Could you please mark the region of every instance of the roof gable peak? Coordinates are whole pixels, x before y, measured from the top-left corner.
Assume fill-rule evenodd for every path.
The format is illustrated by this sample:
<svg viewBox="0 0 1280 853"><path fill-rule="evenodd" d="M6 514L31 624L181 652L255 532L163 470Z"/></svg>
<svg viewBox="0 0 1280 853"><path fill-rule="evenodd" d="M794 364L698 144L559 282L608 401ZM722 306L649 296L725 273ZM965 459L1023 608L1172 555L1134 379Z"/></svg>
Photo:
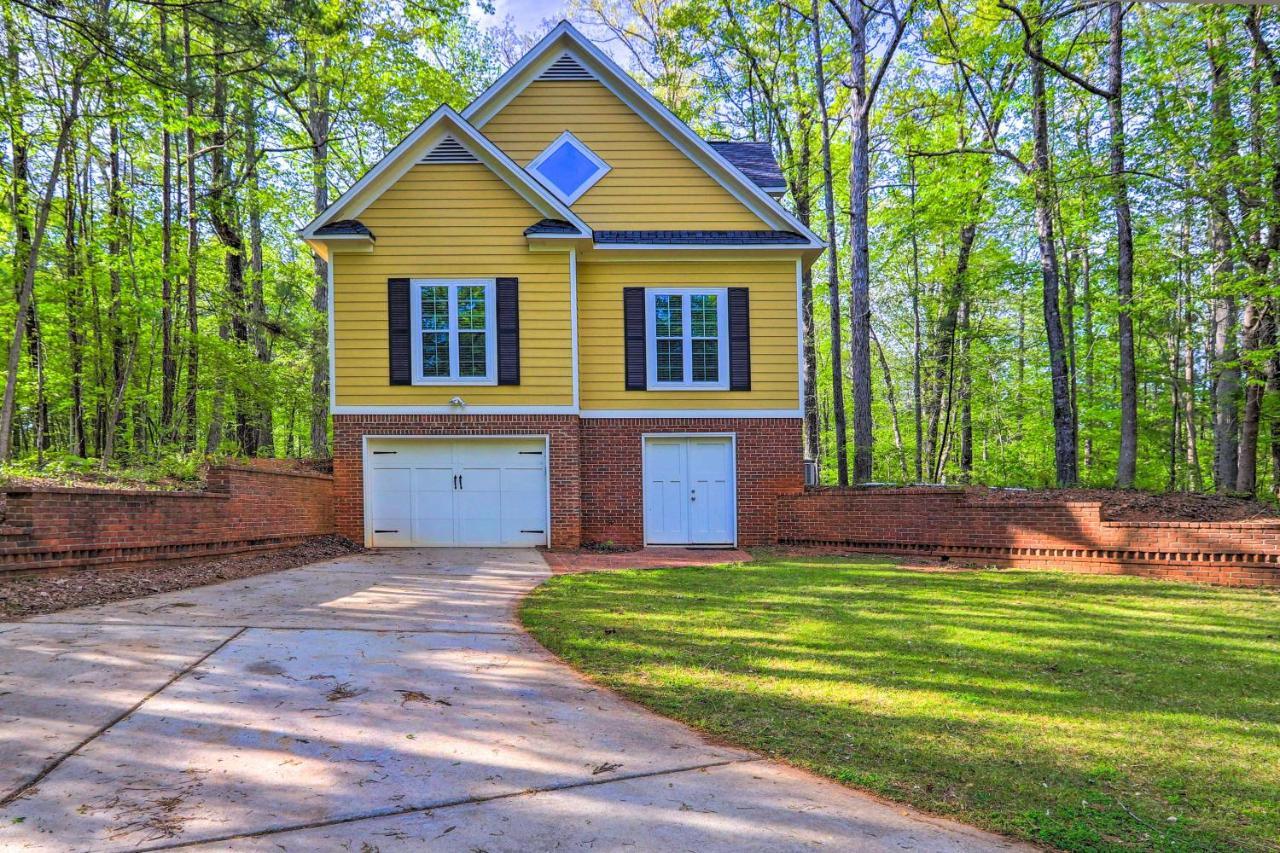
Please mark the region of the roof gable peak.
<svg viewBox="0 0 1280 853"><path fill-rule="evenodd" d="M567 21L563 20L463 111L463 116L480 129L527 87L552 72L553 67L563 70L566 57L603 85L749 210L774 229L792 231L803 234L811 248L824 248L824 242L784 207L694 132L598 47Z"/></svg>
<svg viewBox="0 0 1280 853"><path fill-rule="evenodd" d="M583 236L590 236L591 228L549 191L452 108L445 105L438 108L324 211L299 231L301 237L310 240L323 240L326 235L319 230L332 221L355 219L366 208L412 168L419 164L466 163L474 162L486 166L543 216L569 222Z"/></svg>

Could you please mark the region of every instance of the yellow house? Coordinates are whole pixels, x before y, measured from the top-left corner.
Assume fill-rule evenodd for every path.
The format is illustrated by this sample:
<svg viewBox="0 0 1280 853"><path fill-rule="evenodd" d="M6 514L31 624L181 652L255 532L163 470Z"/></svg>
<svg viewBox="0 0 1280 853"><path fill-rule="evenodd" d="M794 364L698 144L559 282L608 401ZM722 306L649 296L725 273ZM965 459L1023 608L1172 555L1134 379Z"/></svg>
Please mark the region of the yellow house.
<svg viewBox="0 0 1280 853"><path fill-rule="evenodd" d="M707 142L688 128L571 25L563 22L460 114L442 105L300 234L328 261L330 358L338 519L343 533L370 546L478 545L574 547L584 542L724 546L775 541L777 495L803 487L800 275L824 248L822 242L778 201L786 187L767 143Z"/></svg>

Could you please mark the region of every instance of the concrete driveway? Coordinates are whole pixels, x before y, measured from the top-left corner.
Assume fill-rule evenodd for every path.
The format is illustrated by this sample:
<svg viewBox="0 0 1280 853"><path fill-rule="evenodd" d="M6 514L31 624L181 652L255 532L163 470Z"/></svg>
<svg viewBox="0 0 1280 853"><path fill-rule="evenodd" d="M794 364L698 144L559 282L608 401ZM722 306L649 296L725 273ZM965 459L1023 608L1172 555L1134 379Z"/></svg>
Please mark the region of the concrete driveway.
<svg viewBox="0 0 1280 853"><path fill-rule="evenodd" d="M841 849L992 850L1012 846L1001 838L884 803L736 749L721 746L587 683L519 631L512 612L519 597L549 576L544 560L533 551L406 550L367 553L269 575L0 625L0 848L7 850L331 850L732 850Z"/></svg>

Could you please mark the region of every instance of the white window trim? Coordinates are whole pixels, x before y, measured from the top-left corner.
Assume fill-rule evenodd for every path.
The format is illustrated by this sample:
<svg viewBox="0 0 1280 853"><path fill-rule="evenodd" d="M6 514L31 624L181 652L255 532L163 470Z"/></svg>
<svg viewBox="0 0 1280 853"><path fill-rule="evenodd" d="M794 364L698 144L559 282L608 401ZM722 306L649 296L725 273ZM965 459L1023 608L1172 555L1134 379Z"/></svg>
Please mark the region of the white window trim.
<svg viewBox="0 0 1280 853"><path fill-rule="evenodd" d="M497 385L496 296L496 279L411 279L410 284L410 304L412 385ZM486 375L482 377L458 377L458 355L457 290L463 286L483 286L485 290ZM421 290L425 287L447 286L449 290L449 324L447 328L434 331L449 331L449 345L450 375L446 377L427 377L422 374L422 337L424 330L422 324Z"/></svg>
<svg viewBox="0 0 1280 853"><path fill-rule="evenodd" d="M588 191L606 174L610 171L611 167L567 129L546 147L537 157L528 164L527 171L563 202L570 205ZM540 172L538 167L559 147L562 142L567 142L596 166L596 171L590 176L571 194L564 193L551 180Z"/></svg>
<svg viewBox="0 0 1280 853"><path fill-rule="evenodd" d="M651 390L685 390L696 391L725 390L729 389L728 322L727 288L697 288L661 287L645 289L646 355L647 387ZM684 380L680 382L657 381L657 360L655 304L656 296L679 295L685 297L682 313L682 347ZM715 295L717 299L718 382L696 382L692 380L691 297L696 295Z"/></svg>

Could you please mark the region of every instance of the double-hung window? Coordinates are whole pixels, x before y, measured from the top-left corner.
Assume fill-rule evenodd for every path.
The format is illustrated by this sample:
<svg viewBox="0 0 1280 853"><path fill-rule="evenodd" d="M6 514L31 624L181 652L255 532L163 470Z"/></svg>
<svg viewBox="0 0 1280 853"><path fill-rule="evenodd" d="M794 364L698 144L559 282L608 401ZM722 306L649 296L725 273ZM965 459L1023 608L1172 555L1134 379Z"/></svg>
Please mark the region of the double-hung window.
<svg viewBox="0 0 1280 853"><path fill-rule="evenodd" d="M701 289L646 289L646 318L648 387L653 388L700 390L727 389L729 382L727 330L727 291L723 288Z"/></svg>
<svg viewBox="0 0 1280 853"><path fill-rule="evenodd" d="M411 348L414 384L496 384L495 283L494 279L416 279L411 281L410 300Z"/></svg>

